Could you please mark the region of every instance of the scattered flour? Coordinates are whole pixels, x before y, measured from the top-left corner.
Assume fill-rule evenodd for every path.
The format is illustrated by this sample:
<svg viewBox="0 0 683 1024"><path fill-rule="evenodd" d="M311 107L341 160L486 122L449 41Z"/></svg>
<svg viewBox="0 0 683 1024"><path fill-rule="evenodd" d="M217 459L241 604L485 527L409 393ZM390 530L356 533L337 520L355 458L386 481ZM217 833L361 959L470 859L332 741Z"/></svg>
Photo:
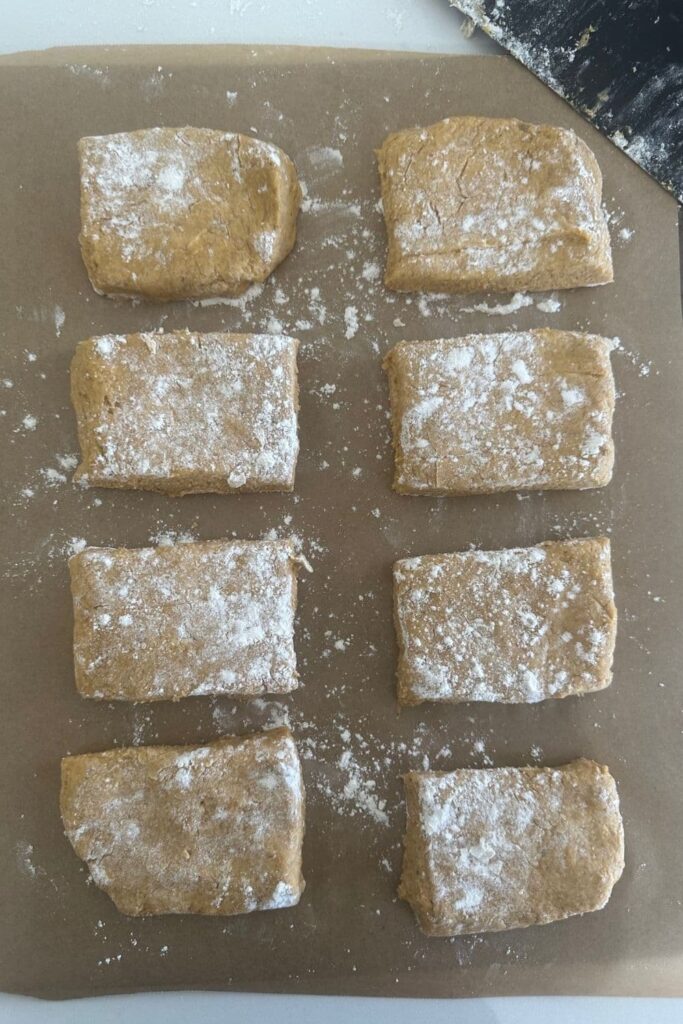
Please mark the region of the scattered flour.
<svg viewBox="0 0 683 1024"><path fill-rule="evenodd" d="M367 771L353 755L350 749L346 749L338 760L338 766L346 780L340 790L330 790L328 794L335 810L344 809L351 818L359 814L369 817L374 822L385 826L389 824L385 800L378 797L376 781L368 775Z"/></svg>
<svg viewBox="0 0 683 1024"><path fill-rule="evenodd" d="M34 849L33 844L19 840L16 845L16 854L17 866L21 872L31 878L35 878L38 872L33 860L34 854Z"/></svg>

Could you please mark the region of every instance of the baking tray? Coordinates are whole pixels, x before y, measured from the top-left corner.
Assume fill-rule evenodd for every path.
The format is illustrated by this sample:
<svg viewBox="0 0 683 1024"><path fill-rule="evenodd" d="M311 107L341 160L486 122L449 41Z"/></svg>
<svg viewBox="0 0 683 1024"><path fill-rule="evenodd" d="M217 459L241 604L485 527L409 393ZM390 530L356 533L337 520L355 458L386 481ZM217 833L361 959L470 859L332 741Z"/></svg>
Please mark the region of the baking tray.
<svg viewBox="0 0 683 1024"><path fill-rule="evenodd" d="M0 610L4 638L2 703L0 987L49 998L156 989L200 989L420 996L530 994L683 994L683 804L679 780L683 721L679 675L683 589L681 553L683 374L675 201L539 82L508 58L266 48L131 48L21 55L0 60L0 249L3 440L4 563ZM229 919L178 917L127 920L93 884L63 836L57 807L61 756L133 743L191 743L289 720L302 753L309 805L303 865L308 886L298 908ZM373 152L387 132L451 114L512 116L570 126L594 149L605 176L605 199L613 227L615 284L549 296L424 297L388 294L380 283L385 246ZM140 707L83 701L73 686L67 556L84 544L141 546L160 539L259 537L271 533L298 535L315 571L301 580L297 640L303 687L289 698L245 703L205 698ZM69 482L77 438L68 396L68 366L76 342L91 334L188 327L194 330L284 330L301 338L301 452L294 494L167 498L154 494L79 490ZM615 425L617 460L613 483L603 491L449 499L395 496L382 354L396 341L545 325L601 332L622 339L613 358L619 393ZM80 260L76 141L81 135L186 123L256 134L280 145L294 158L307 190L296 249L262 290L235 304L131 304L94 295ZM541 928L448 940L426 939L396 895L404 815L400 774L409 768L562 763L580 755L608 763L618 781L626 826L626 871L605 911ZM611 535L620 621L613 686L600 694L531 706L421 706L399 712L394 695L395 648L391 602L391 564L398 557L478 546L492 548L603 533Z"/></svg>

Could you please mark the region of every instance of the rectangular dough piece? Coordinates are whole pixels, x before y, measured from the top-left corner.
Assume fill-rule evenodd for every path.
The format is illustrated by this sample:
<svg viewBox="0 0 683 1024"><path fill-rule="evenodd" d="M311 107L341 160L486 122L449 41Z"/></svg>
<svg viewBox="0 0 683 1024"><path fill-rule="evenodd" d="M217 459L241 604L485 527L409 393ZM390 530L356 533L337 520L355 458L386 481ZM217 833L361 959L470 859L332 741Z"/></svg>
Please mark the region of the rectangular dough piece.
<svg viewBox="0 0 683 1024"><path fill-rule="evenodd" d="M159 301L240 295L252 284L264 281L293 248L301 194L294 165L280 148L254 138L209 129L159 127L79 140L81 184L81 253L94 290L110 295L140 296Z"/></svg>
<svg viewBox="0 0 683 1024"><path fill-rule="evenodd" d="M297 340L282 335L198 334L183 331L163 334L148 333L91 338L78 344L71 368L71 394L77 418L82 460L73 479L85 486L153 490L177 496L190 493L293 490L298 452L298 419Z"/></svg>
<svg viewBox="0 0 683 1024"><path fill-rule="evenodd" d="M179 914L232 915L296 906L305 886L301 870L305 799L300 763L293 737L286 727L242 737L225 737L201 746L167 746L122 748L63 758L61 773L61 813L66 834L77 855L86 862L93 881L112 899L120 913L132 916Z"/></svg>
<svg viewBox="0 0 683 1024"><path fill-rule="evenodd" d="M395 456L394 490L404 494L461 495L516 490L554 490L595 488L610 483L615 452L611 434L615 392L610 360L612 341L595 335L547 329L400 343L387 354L384 365L389 377Z"/></svg>
<svg viewBox="0 0 683 1024"><path fill-rule="evenodd" d="M299 560L291 540L266 541L216 541L170 545L144 549L87 548L69 560L74 611L74 656L76 684L82 696L107 700L158 701L201 695L248 697L270 693L288 693L298 686L293 636L296 605L296 571Z"/></svg>
<svg viewBox="0 0 683 1024"><path fill-rule="evenodd" d="M582 758L557 768L505 768L443 772L410 772L404 777L407 803L407 830L404 839L405 850L399 896L410 904L424 933L433 937L506 930L553 922L604 907L624 867L623 828L616 785L606 766Z"/></svg>
<svg viewBox="0 0 683 1024"><path fill-rule="evenodd" d="M388 256L385 277L387 287L401 291L454 292L563 289L611 282L613 278L609 231L601 203L602 177L593 153L571 130L554 126L530 124L509 118L452 117L430 126L405 130L389 135L378 152L383 208L388 238Z"/></svg>
<svg viewBox="0 0 683 1024"><path fill-rule="evenodd" d="M431 555L398 561L394 568L395 621L399 645L398 699L405 706L430 701L456 703L472 701L531 703L604 689L610 683L617 617L614 603L609 539L599 538L551 542L528 548Z"/></svg>

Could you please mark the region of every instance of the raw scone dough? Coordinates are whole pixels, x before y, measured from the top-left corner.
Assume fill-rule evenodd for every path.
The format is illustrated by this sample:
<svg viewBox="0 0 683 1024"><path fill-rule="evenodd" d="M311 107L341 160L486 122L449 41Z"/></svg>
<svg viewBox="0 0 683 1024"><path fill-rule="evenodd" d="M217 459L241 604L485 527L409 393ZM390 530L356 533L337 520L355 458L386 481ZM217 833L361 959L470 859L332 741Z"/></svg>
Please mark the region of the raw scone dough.
<svg viewBox="0 0 683 1024"><path fill-rule="evenodd" d="M79 140L81 175L81 251L93 287L97 292L166 300L240 295L253 283L263 282L294 246L301 193L293 163L278 147L246 136L207 129L162 127Z"/></svg>
<svg viewBox="0 0 683 1024"><path fill-rule="evenodd" d="M497 931L548 923L604 907L624 867L623 828L615 782L606 767L582 758L558 768L506 768L444 772L410 772L404 777L407 802L407 826L400 896L411 904L421 929L430 937Z"/></svg>
<svg viewBox="0 0 683 1024"><path fill-rule="evenodd" d="M77 418L82 458L74 479L84 485L154 490L176 495L206 492L293 490L298 448L297 340L280 335L194 334L187 331L92 338L78 344L71 368L71 395Z"/></svg>
<svg viewBox="0 0 683 1024"><path fill-rule="evenodd" d="M82 696L110 700L155 701L202 695L246 697L269 693L288 693L298 686L293 635L296 604L296 571L300 561L290 540L256 541L216 541L170 545L144 549L87 548L69 560L74 611L74 655L76 684Z"/></svg>
<svg viewBox="0 0 683 1024"><path fill-rule="evenodd" d="M610 362L611 341L599 336L547 329L437 340L398 343L383 362L389 376L395 453L394 489L405 494L471 494L513 490L580 489L603 486L611 480L614 452L611 431L615 392Z"/></svg>
<svg viewBox="0 0 683 1024"><path fill-rule="evenodd" d="M133 747L68 757L62 760L61 811L65 832L77 855L86 862L93 881L109 895L121 913L134 916L174 913L230 915L297 905L305 885L301 872L301 854L304 829L304 791L298 753L289 729L282 728L245 737L226 737L202 746Z"/></svg>
<svg viewBox="0 0 683 1024"><path fill-rule="evenodd" d="M527 290L564 289L613 281L609 232L601 204L602 177L596 161L588 147L571 130L553 126L529 124L512 119L452 117L431 126L401 131L388 136L378 153L383 208L388 237L388 255L385 278L386 287L401 291L466 292L485 290Z"/></svg>
<svg viewBox="0 0 683 1024"><path fill-rule="evenodd" d="M478 551L417 557L396 562L394 569L395 620L399 644L398 697L403 705L432 701L455 703L470 701L526 703L604 689L610 682L616 630L609 539L599 538L546 543L535 547L496 551Z"/></svg>

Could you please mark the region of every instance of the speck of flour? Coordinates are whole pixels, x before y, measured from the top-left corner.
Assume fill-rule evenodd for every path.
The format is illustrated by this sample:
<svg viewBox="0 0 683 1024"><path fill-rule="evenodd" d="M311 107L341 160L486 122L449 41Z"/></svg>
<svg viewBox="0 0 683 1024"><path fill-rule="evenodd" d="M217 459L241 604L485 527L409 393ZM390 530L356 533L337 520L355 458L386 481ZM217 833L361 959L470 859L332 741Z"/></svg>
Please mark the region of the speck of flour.
<svg viewBox="0 0 683 1024"><path fill-rule="evenodd" d="M355 336L358 330L359 325L358 312L357 307L350 305L346 307L344 314L344 320L346 328L345 337L349 340Z"/></svg>
<svg viewBox="0 0 683 1024"><path fill-rule="evenodd" d="M369 282L373 282L379 279L381 272L379 264L375 262L365 262L361 271L361 275L364 280Z"/></svg>
<svg viewBox="0 0 683 1024"><path fill-rule="evenodd" d="M60 336L65 322L65 312L58 304L54 309L54 320L55 332L58 338Z"/></svg>
<svg viewBox="0 0 683 1024"><path fill-rule="evenodd" d="M188 531L175 531L171 529L165 529L161 528L156 532L150 535L150 542L158 546L172 546L176 544L191 543L197 540L197 536Z"/></svg>
<svg viewBox="0 0 683 1024"><path fill-rule="evenodd" d="M461 312L480 312L495 315L507 315L534 304L534 297L517 291L509 302L504 304L490 305L486 303L480 303L470 307L463 307Z"/></svg>

